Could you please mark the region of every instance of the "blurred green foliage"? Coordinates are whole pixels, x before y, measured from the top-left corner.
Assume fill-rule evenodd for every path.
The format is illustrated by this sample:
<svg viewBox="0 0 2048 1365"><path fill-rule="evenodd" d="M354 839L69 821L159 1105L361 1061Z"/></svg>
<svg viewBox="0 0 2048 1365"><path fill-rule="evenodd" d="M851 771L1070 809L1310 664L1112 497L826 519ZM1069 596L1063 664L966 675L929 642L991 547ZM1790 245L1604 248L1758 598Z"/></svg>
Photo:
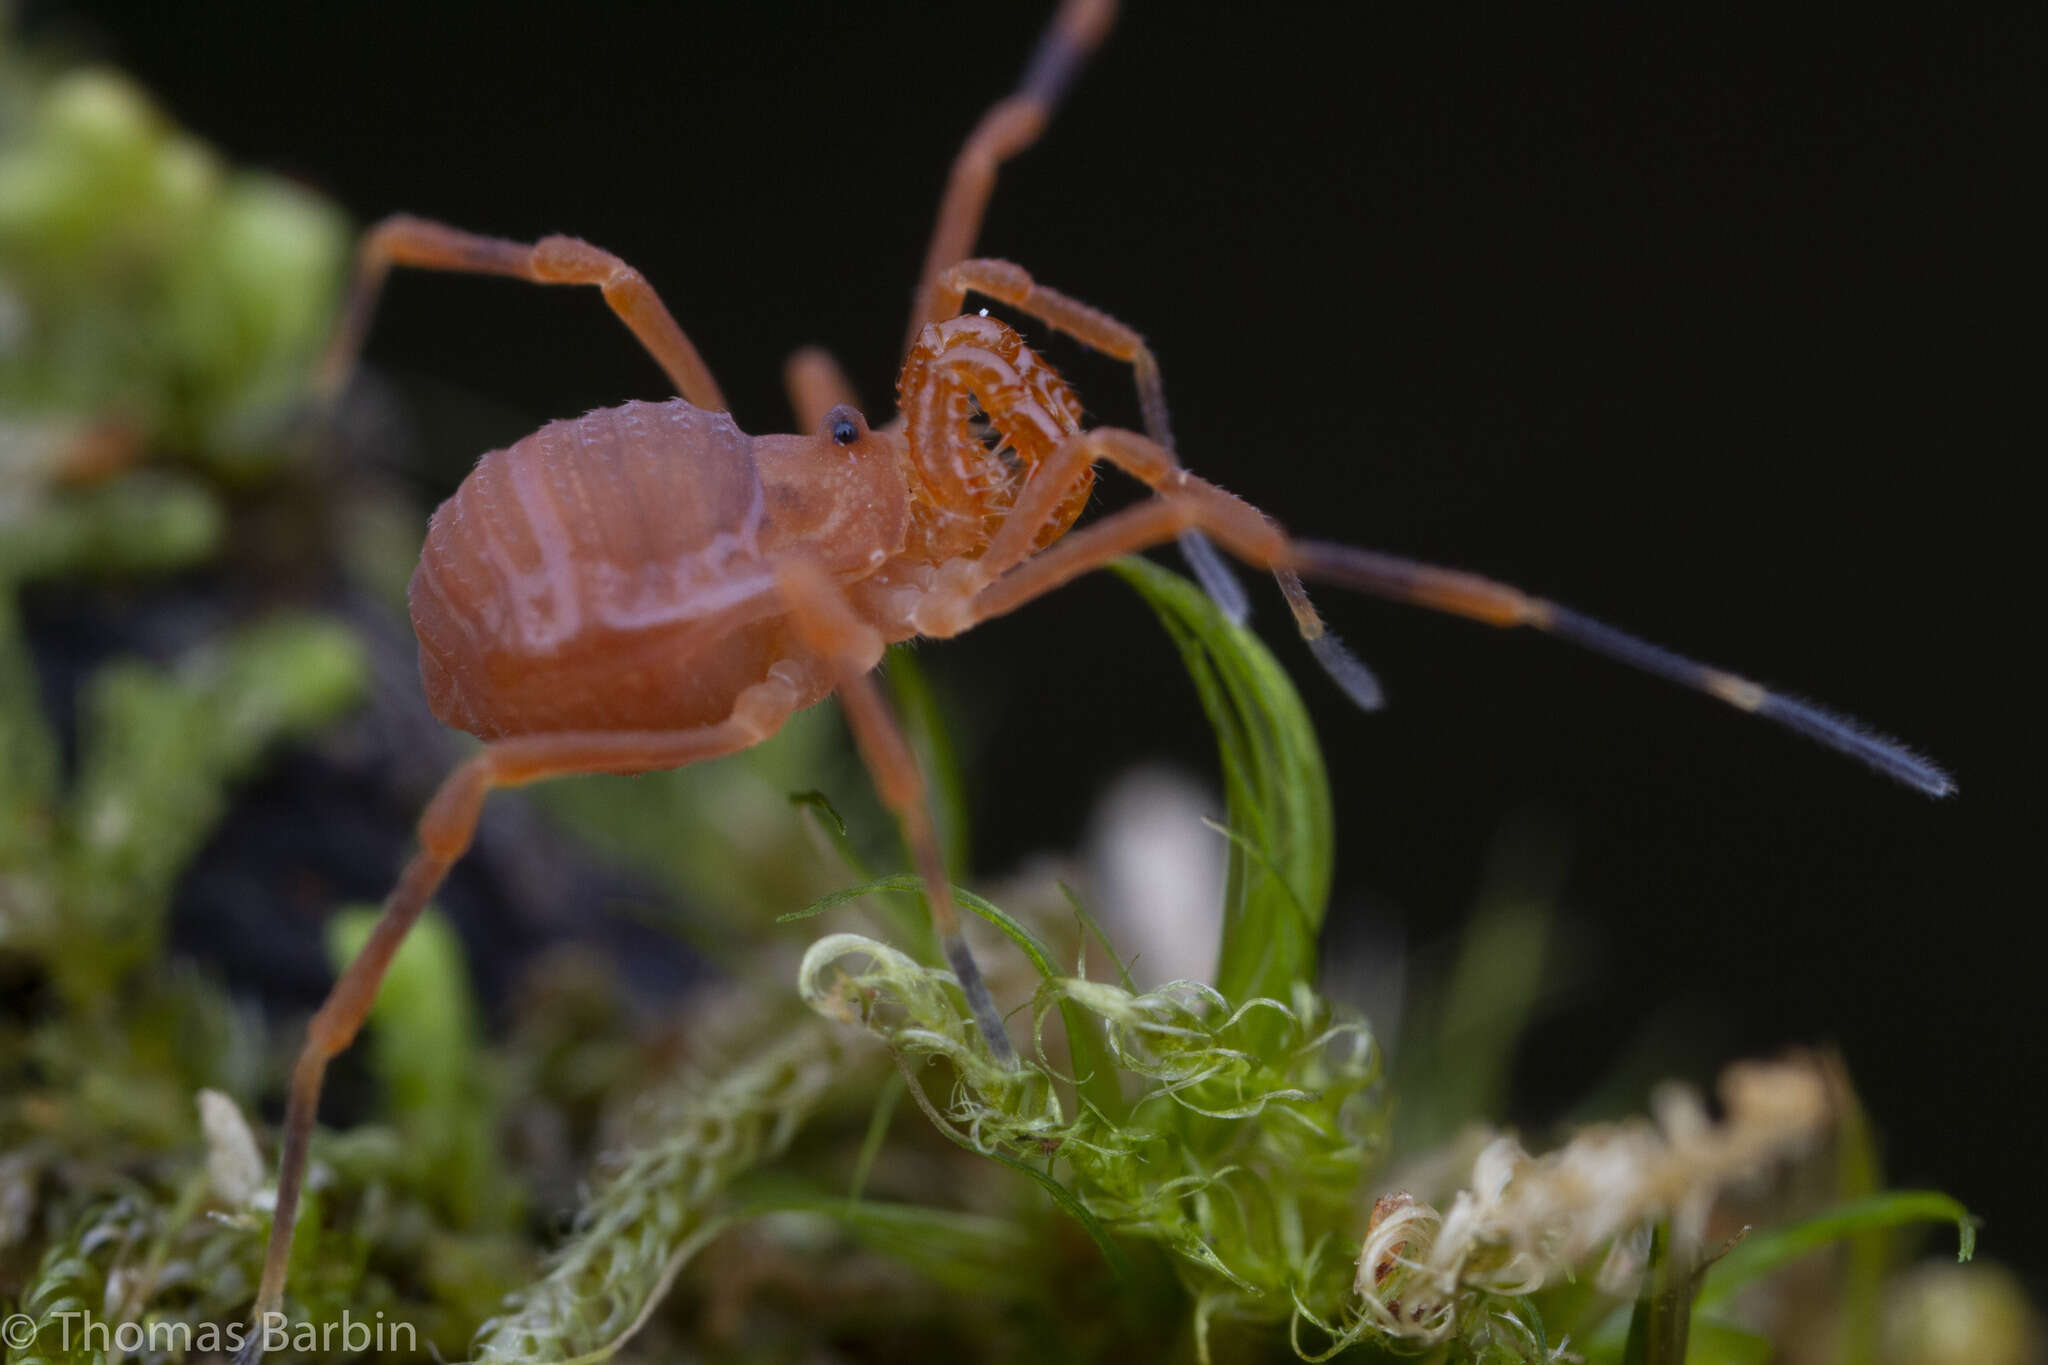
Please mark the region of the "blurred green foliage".
<svg viewBox="0 0 2048 1365"><path fill-rule="evenodd" d="M99 68L42 75L28 58L0 46L0 82L16 87L0 131L0 449L13 448L8 463L76 440L93 431L199 461L219 476L241 479L266 469L279 457L278 426L300 398L307 365L327 334L346 259L348 225L331 205L277 177L231 170L209 147L172 126L124 76Z"/></svg>
<svg viewBox="0 0 2048 1365"><path fill-rule="evenodd" d="M403 1139L406 1156L417 1165L417 1182L456 1227L508 1230L519 1227L523 1201L500 1156L495 1128L502 1111L502 1084L495 1061L485 1052L461 942L447 922L430 910L407 937L389 970L369 1019L373 1067L383 1090L382 1105ZM337 974L367 941L377 916L377 906L347 908L330 920L328 937Z"/></svg>

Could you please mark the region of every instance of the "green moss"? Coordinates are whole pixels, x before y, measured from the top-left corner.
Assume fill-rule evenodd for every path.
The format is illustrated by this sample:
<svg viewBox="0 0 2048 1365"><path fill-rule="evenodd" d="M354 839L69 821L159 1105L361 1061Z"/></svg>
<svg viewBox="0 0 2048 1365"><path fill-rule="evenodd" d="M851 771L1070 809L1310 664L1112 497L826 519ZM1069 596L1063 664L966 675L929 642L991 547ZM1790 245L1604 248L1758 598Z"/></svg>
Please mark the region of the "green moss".
<svg viewBox="0 0 2048 1365"><path fill-rule="evenodd" d="M333 206L276 177L230 170L210 148L170 124L129 81L111 70L85 69L42 78L26 60L0 58L30 94L0 140L0 300L8 334L0 346L0 440L24 449L37 437L62 446L96 429L120 431L133 448L166 447L237 480L271 469L289 451L283 427L301 396L306 371L328 332L347 257L348 228Z"/></svg>

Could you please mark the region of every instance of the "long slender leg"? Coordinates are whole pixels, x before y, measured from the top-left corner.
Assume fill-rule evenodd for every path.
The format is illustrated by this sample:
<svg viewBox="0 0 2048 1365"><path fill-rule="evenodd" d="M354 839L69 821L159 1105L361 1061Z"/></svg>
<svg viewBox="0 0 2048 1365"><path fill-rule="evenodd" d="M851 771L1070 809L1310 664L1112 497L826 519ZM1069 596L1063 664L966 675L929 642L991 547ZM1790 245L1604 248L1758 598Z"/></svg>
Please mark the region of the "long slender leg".
<svg viewBox="0 0 2048 1365"><path fill-rule="evenodd" d="M992 278L986 288L976 272L1007 271L1020 278L1025 296L1033 291L1028 274L1001 261L969 261L1001 162L1030 146L1041 136L1054 108L1115 19L1116 0L1065 0L1045 34L1016 94L989 109L956 157L915 292L904 345L907 353L923 325L956 315L967 288L978 288L1033 313L1032 302L1003 293ZM1147 435L1171 449L1173 442L1157 361L1135 332L1105 315L1049 291L1039 291L1052 314L1034 313L1056 328L1134 365ZM1205 589L1231 619L1242 622L1249 616L1250 603L1232 571L1198 531L1190 530L1180 537L1181 551ZM1297 582L1290 593L1298 617L1308 604Z"/></svg>
<svg viewBox="0 0 2048 1365"><path fill-rule="evenodd" d="M1100 42L1116 15L1116 0L1064 0L1040 42L1016 92L992 106L970 134L953 163L913 299L904 346L906 353L922 325L932 317L931 300L940 272L971 254L1002 162L1036 143L1075 76Z"/></svg>
<svg viewBox="0 0 2048 1365"><path fill-rule="evenodd" d="M803 347L791 355L785 366L784 379L800 433L816 431L832 408L843 405L858 407L855 393L843 370L834 358L820 347Z"/></svg>
<svg viewBox="0 0 2048 1365"><path fill-rule="evenodd" d="M713 726L674 732L562 734L500 741L464 763L444 781L419 821L419 848L386 901L368 942L344 971L309 1024L308 1035L291 1073L274 1218L254 1312L259 1331L238 1359L246 1364L260 1357L261 1328L279 1308L326 1064L350 1045L367 1016L379 986L397 950L454 863L468 849L489 791L577 773L627 773L677 767L745 749L777 730L799 703L801 693L788 680L773 678L742 693L730 718Z"/></svg>
<svg viewBox="0 0 2048 1365"><path fill-rule="evenodd" d="M829 575L809 561L791 560L778 565L778 582L800 639L834 664L837 691L855 741L883 800L898 819L920 875L941 946L993 1056L1007 1064L1016 1056L981 972L965 942L921 772L907 740L871 675L885 648L879 634L855 613Z"/></svg>
<svg viewBox="0 0 2048 1365"><path fill-rule="evenodd" d="M357 274L341 326L322 361L315 383L323 393L337 392L354 366L384 281L393 266L506 276L536 283L594 285L602 290L606 301L690 403L708 410L725 410L724 398L697 350L645 278L620 258L582 240L557 234L531 244L477 235L424 219L395 214L369 229L359 246Z"/></svg>
<svg viewBox="0 0 2048 1365"><path fill-rule="evenodd" d="M1160 496L1079 530L996 579L964 603L935 594L934 633L952 634L1009 611L1122 555L1163 543L1191 527L1204 530L1246 562L1500 627L1526 627L1559 637L1770 720L1933 797L1950 796L1956 786L1945 770L1854 720L1771 690L1752 680L1651 644L1569 608L1480 576L1339 544L1291 539L1249 504L1172 464L1171 455L1135 433L1099 429L1076 438L1070 458L1103 458L1144 476L1174 470L1157 484Z"/></svg>

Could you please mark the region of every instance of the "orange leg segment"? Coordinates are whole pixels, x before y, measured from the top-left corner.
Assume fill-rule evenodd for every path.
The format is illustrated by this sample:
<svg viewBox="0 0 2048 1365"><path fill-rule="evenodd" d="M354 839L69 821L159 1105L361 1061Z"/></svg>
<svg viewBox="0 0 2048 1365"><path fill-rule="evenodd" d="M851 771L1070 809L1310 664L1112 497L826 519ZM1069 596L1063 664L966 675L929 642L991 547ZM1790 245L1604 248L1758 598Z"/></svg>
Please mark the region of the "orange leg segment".
<svg viewBox="0 0 2048 1365"><path fill-rule="evenodd" d="M359 246L357 273L341 326L322 361L315 383L320 391L332 395L345 383L360 351L384 281L393 266L505 276L537 283L599 286L610 307L666 373L680 394L697 408L725 411L725 400L698 351L645 278L617 256L573 237L551 236L532 244L477 235L424 219L395 214L369 229Z"/></svg>
<svg viewBox="0 0 2048 1365"><path fill-rule="evenodd" d="M1004 1064L1014 1060L1015 1052L977 964L965 942L921 772L911 748L871 673L884 651L880 635L855 613L829 575L807 560L787 560L778 565L778 582L798 634L807 647L834 662L837 693L857 746L883 800L897 818L925 888L927 901L941 946L992 1054Z"/></svg>
<svg viewBox="0 0 2048 1365"><path fill-rule="evenodd" d="M926 321L934 320L933 301L941 272L971 254L992 193L999 164L1036 143L1071 82L1105 35L1116 14L1116 0L1064 0L1046 31L1017 91L990 108L972 131L954 160L914 295L904 346L906 353Z"/></svg>
<svg viewBox="0 0 2048 1365"><path fill-rule="evenodd" d="M964 260L941 273L933 298L931 314L925 321L937 322L960 314L969 291L1006 304L1090 348L1132 366L1147 436L1171 450L1173 443L1158 360L1140 334L1109 314L1035 282L1028 272L1013 263L992 259Z"/></svg>
<svg viewBox="0 0 2048 1365"><path fill-rule="evenodd" d="M386 901L368 942L344 971L309 1024L308 1035L291 1073L274 1218L255 1307L259 1327L281 1308L285 1276L324 1074L328 1062L350 1045L366 1019L379 986L396 952L451 868L469 847L489 791L580 773L634 773L682 766L749 748L777 730L802 700L797 686L774 677L744 692L728 720L700 729L671 732L562 734L499 741L464 763L444 781L419 822L419 848ZM246 1364L260 1357L260 1332L238 1359Z"/></svg>
<svg viewBox="0 0 2048 1365"><path fill-rule="evenodd" d="M784 378L799 432L816 432L833 408L843 405L859 408L850 382L836 360L822 348L810 346L793 353L785 365Z"/></svg>
<svg viewBox="0 0 2048 1365"><path fill-rule="evenodd" d="M1065 440L1038 466L987 551L976 560L947 567L919 610L916 623L923 633L950 636L999 611L983 613L987 603L1036 595L1125 553L1198 530L1219 538L1240 558L1265 568L1282 568L1275 559L1287 541L1257 509L1186 471L1169 448L1135 433L1100 427ZM1030 553L1072 486L1097 460L1111 463L1163 496L1075 531L1033 558ZM1097 553L1089 548L1100 542L1119 547L1135 536L1131 546ZM1068 572L1059 567L1071 562L1079 566Z"/></svg>

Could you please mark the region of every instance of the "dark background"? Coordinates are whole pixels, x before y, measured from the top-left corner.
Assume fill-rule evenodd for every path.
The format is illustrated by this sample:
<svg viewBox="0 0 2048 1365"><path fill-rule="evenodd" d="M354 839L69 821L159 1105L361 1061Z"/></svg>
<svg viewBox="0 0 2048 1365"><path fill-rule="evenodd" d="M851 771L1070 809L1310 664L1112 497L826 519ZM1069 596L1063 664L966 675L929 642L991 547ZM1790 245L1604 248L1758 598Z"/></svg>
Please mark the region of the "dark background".
<svg viewBox="0 0 2048 1365"><path fill-rule="evenodd" d="M1387 682L1393 709L1361 717L1315 674L1263 584L1258 613L1317 714L1340 803L1338 935L1403 938L1426 958L1457 933L1501 829L1533 814L1570 836L1563 897L1575 963L1516 1065L1519 1115L1540 1122L1611 1071L1649 1028L1691 1069L1801 1041L1839 1044L1883 1132L1895 1182L1946 1188L1986 1215L1985 1250L2040 1272L2040 1034L2035 723L2016 719L2040 598L2011 506L2039 428L2015 400L2039 392L2038 238L2019 231L2023 187L2040 174L2039 19L1707 25L1684 19L1354 15L1365 24L1340 36L1332 7L1149 5L1129 12L1043 142L1004 173L980 247L1133 322L1160 351L1185 459L1298 529L1481 570L1857 714L1954 767L1963 795L1938 805L1752 719L1554 643L1323 593L1332 618ZM749 430L785 426L780 362L800 342L831 346L878 417L887 412L907 297L948 160L974 119L1019 73L1044 7L584 6L547 11L238 4L141 6L29 4L31 30L81 40L138 75L177 117L239 159L299 176L365 219L400 208L506 236L576 232L641 266L695 337ZM1211 761L1200 716L1169 646L1125 587L1089 582L928 655L968 731L980 866L1075 842L1094 791L1137 760ZM407 276L392 291L368 358L419 407L420 439L396 460L427 501L450 491L476 453L559 416L663 391L659 374L587 292ZM1134 422L1125 375L1055 346L1100 421Z"/></svg>

